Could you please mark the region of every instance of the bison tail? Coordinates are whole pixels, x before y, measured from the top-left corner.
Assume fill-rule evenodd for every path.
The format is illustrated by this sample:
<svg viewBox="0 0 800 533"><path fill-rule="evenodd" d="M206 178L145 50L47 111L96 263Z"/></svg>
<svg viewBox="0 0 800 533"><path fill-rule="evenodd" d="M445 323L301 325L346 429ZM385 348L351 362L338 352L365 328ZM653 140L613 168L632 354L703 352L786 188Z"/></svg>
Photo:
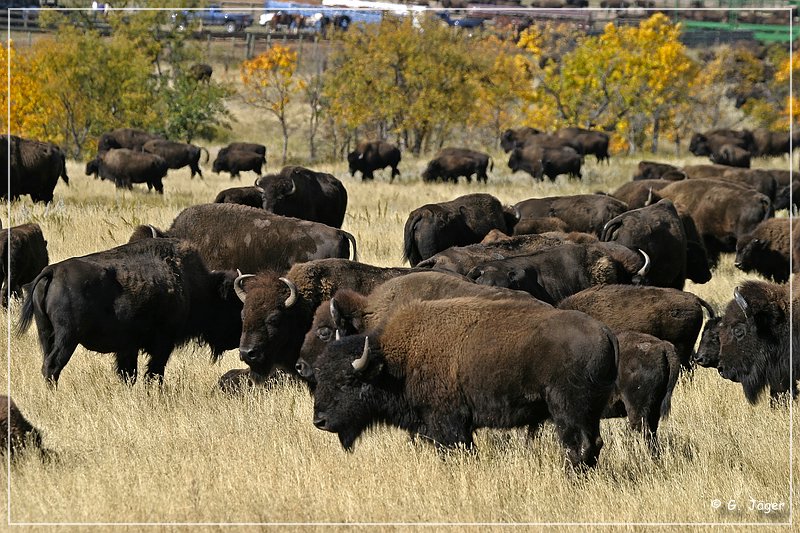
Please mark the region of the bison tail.
<svg viewBox="0 0 800 533"><path fill-rule="evenodd" d="M44 304L43 300L47 293L47 289L53 276L53 270L50 268L46 268L27 286L28 290L22 305L21 316L15 332L17 337L22 336L29 328L34 315L34 307L41 310ZM37 287L40 282L45 282L40 291Z"/></svg>
<svg viewBox="0 0 800 533"><path fill-rule="evenodd" d="M67 174L66 159L65 155L62 153L61 157L62 161L62 167L60 175L61 178L68 187L69 185L69 178Z"/></svg>
<svg viewBox="0 0 800 533"><path fill-rule="evenodd" d="M697 299L701 306L705 308L708 313L710 319L711 318L715 318L716 316L714 309L712 308L710 304L701 298L697 297Z"/></svg>
<svg viewBox="0 0 800 533"><path fill-rule="evenodd" d="M352 261L358 261L358 256L356 242L355 237L351 234L345 231L342 231L349 242L352 248Z"/></svg>
<svg viewBox="0 0 800 533"><path fill-rule="evenodd" d="M201 152L205 152L206 156L204 163L205 164L207 164L208 163L210 159L210 155L208 150L204 147L200 147Z"/></svg>
<svg viewBox="0 0 800 533"><path fill-rule="evenodd" d="M408 261L413 268L422 259L415 247L415 232L417 223L422 219L421 215L417 214L407 220L404 230L403 262Z"/></svg>
<svg viewBox="0 0 800 533"><path fill-rule="evenodd" d="M489 171L492 172L493 172L494 168L494 162L492 157L490 155L489 160Z"/></svg>
<svg viewBox="0 0 800 533"><path fill-rule="evenodd" d="M669 371L669 379L664 397L663 397L660 410L660 415L662 419L668 417L671 409L671 398L679 376L681 365L680 360L674 347L669 343L665 354Z"/></svg>

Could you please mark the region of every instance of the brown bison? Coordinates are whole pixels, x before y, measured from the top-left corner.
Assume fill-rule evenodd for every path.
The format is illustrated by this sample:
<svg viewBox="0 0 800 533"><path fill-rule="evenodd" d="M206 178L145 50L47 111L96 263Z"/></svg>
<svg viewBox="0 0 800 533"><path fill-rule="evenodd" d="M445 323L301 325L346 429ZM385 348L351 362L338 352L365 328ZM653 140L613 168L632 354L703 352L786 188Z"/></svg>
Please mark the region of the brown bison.
<svg viewBox="0 0 800 533"><path fill-rule="evenodd" d="M9 295L19 298L22 294L22 286L33 280L49 263L47 243L43 236L41 228L37 223L29 223L9 228L0 233L0 275L2 279L2 306L7 308Z"/></svg>
<svg viewBox="0 0 800 533"><path fill-rule="evenodd" d="M50 143L27 139L12 135L0 135L0 166L11 171L7 179L0 180L0 197L15 200L23 195L29 195L34 202L42 202L47 203L53 201L53 192L60 177L69 186L69 178L67 174L65 154L56 146Z"/></svg>
<svg viewBox="0 0 800 533"><path fill-rule="evenodd" d="M26 419L13 400L8 395L0 395L0 452L4 453L9 449L13 457L30 446L42 451L42 440L40 432Z"/></svg>
<svg viewBox="0 0 800 533"><path fill-rule="evenodd" d="M348 199L347 192L342 182L330 174L311 170L300 166L286 166L277 174L269 174L256 180L255 185L263 190L262 196L263 200L262 206L266 211L280 215L318 222L340 229L344 219Z"/></svg>
<svg viewBox="0 0 800 533"><path fill-rule="evenodd" d="M55 384L78 345L99 353L115 353L117 372L121 379L136 380L138 354L141 349L150 355L147 377L162 380L166 364L174 348L196 338L209 345L214 359L237 345L241 326L241 304L233 290L236 273L229 271L208 271L200 255L189 243L175 239L148 239L85 256L71 258L47 267L32 281L23 304L17 335L24 334L35 317L43 359L42 373L48 382Z"/></svg>
<svg viewBox="0 0 800 533"><path fill-rule="evenodd" d="M649 179L662 179L665 174L672 173L678 174L683 172L680 168L670 164L642 160L638 163L637 170L632 179L634 181Z"/></svg>
<svg viewBox="0 0 800 533"><path fill-rule="evenodd" d="M603 322L615 332L634 331L645 333L670 342L675 348L682 366L689 369L694 346L703 324L703 308L712 319L716 314L709 304L693 294L675 289L654 287L638 287L627 285L606 285L592 287L577 293L561 301L558 307L562 309L570 309L584 312Z"/></svg>
<svg viewBox="0 0 800 533"><path fill-rule="evenodd" d="M525 145L529 137L536 135L540 135L542 132L537 129L529 127L523 127L516 129L507 129L502 134L500 143L503 150L507 153L518 147Z"/></svg>
<svg viewBox="0 0 800 533"><path fill-rule="evenodd" d="M162 179L166 176L168 169L168 163L161 157L154 154L122 148L120 149L112 149L98 154L96 158L88 162L85 171L86 175L96 174L105 179L113 182L117 188L132 189L132 183L145 183L150 191L153 187L159 194L163 194L163 186Z"/></svg>
<svg viewBox="0 0 800 533"><path fill-rule="evenodd" d="M409 262L412 267L424 260L452 246L462 246L480 242L491 229L498 229L503 232L507 231L502 204L494 197L488 194L477 193L462 196L448 202L424 205L411 212L405 224L404 233L403 260Z"/></svg>
<svg viewBox="0 0 800 533"><path fill-rule="evenodd" d="M689 151L696 156L709 156L720 151L723 145L729 144L752 153L755 145L752 132L748 130L733 130L719 129L703 133L696 133L691 137L690 142Z"/></svg>
<svg viewBox="0 0 800 533"><path fill-rule="evenodd" d="M108 150L124 148L136 151L141 151L144 144L150 140L159 139L163 137L139 129L129 128L120 128L101 135L98 141L98 155Z"/></svg>
<svg viewBox="0 0 800 533"><path fill-rule="evenodd" d="M601 323L581 313L556 310L524 301L489 301L479 298L459 298L447 300L409 303L398 308L377 330L331 342L315 362L314 426L337 434L342 447L350 451L363 431L377 423L388 423L432 441L439 447L473 446L473 432L480 427L505 428L539 425L552 418L568 460L575 467L594 467L603 444L599 429L599 419L611 395L617 374L618 345L615 336ZM505 326L510 323L517 325L512 331Z"/></svg>
<svg viewBox="0 0 800 533"><path fill-rule="evenodd" d="M582 195L558 196L551 197L527 199L517 203L514 207L518 215L519 220L518 224L528 219L538 219L552 217L562 220L566 226L564 230L553 229L557 231L589 233L600 236L606 223L612 219L627 211L628 207L625 203L610 196L594 194L586 194ZM515 235L519 233L515 226Z"/></svg>
<svg viewBox="0 0 800 533"><path fill-rule="evenodd" d="M750 403L756 403L763 390L769 387L772 400L777 400L780 394L790 390L792 398L797 398L797 381L800 377L800 357L791 357L790 353L800 353L800 313L790 314L790 306L797 310L798 299L796 290L790 301L789 286L765 282L747 281L734 290L734 298L727 306L719 326L719 338L720 346L718 370L723 378L742 384L745 396Z"/></svg>
<svg viewBox="0 0 800 533"><path fill-rule="evenodd" d="M574 127L569 127L558 130L555 134L556 137L570 141L571 145L575 147L579 154L583 156L590 154L594 154L598 162L604 161L609 162L609 157L608 148L610 140L608 134L600 131L590 130Z"/></svg>
<svg viewBox="0 0 800 533"><path fill-rule="evenodd" d="M755 148L753 155L760 157L780 156L789 153L790 145L789 132L784 132L772 131L763 128L759 128L753 131L753 136Z"/></svg>
<svg viewBox="0 0 800 533"><path fill-rule="evenodd" d="M206 154L206 163L208 162L209 154L207 149L192 144L163 140L151 140L142 145L142 151L158 155L162 157L167 163L168 168L173 169L178 169L189 165L191 172L191 179L197 174L202 178L202 172L199 166L200 155L203 150Z"/></svg>
<svg viewBox="0 0 800 533"><path fill-rule="evenodd" d="M512 172L523 171L528 173L536 180L541 181L545 175L553 182L559 175L566 174L570 177L581 178L581 167L583 159L577 151L570 147L556 148L543 148L534 144L530 144L513 150L509 159L508 165Z"/></svg>
<svg viewBox="0 0 800 533"><path fill-rule="evenodd" d="M219 152L212 164L212 170L214 173L227 172L231 173L231 179L240 177L240 171L252 171L261 177L262 170L262 166L266 165L266 159L265 155L254 151L223 148Z"/></svg>
<svg viewBox="0 0 800 533"><path fill-rule="evenodd" d="M734 265L745 273L754 271L778 283L785 283L789 279L791 246L790 239L790 220L786 218L772 218L762 222L751 232L742 236L737 240L735 261ZM800 224L794 223L794 232L800 231Z"/></svg>
<svg viewBox="0 0 800 533"><path fill-rule="evenodd" d="M254 185L249 187L236 187L223 190L215 197L214 203L231 203L245 205L256 208L263 208L263 189Z"/></svg>
<svg viewBox="0 0 800 533"><path fill-rule="evenodd" d="M243 142L233 142L222 148L219 152L228 151L252 152L260 155L266 157L266 146L257 143Z"/></svg>
<svg viewBox="0 0 800 533"><path fill-rule="evenodd" d="M391 167L391 172L390 183L394 181L395 176L399 176L400 173L397 167L401 159L401 154L399 148L392 144L382 141L364 141L359 144L355 150L349 153L347 157L351 176L355 176L356 171L361 171L363 181L374 179L373 171Z"/></svg>
<svg viewBox="0 0 800 533"><path fill-rule="evenodd" d="M488 179L487 168L493 171L493 163L491 157L485 153L463 148L444 148L428 164L422 175L423 182L430 182L439 180L457 182L459 177L464 176L469 184L472 180L472 174L476 175L477 181L486 183Z"/></svg>
<svg viewBox="0 0 800 533"><path fill-rule="evenodd" d="M147 226L140 226L135 230L129 242L154 236L185 239L194 244L209 267L213 269L238 269L248 273L270 270L285 272L295 264L323 258L344 258L357 257L355 239L347 232L318 223L276 215L257 208L231 203L211 203L192 206L180 212L166 232Z"/></svg>

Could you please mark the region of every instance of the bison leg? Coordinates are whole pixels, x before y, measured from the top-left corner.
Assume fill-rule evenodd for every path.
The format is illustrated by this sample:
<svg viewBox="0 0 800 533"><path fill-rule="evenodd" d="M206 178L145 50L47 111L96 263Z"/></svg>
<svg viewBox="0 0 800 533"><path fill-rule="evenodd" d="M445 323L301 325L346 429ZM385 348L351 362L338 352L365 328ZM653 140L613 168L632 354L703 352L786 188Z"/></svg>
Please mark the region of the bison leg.
<svg viewBox="0 0 800 533"><path fill-rule="evenodd" d="M146 372L146 377L161 383L163 382L164 373L166 364L171 354L172 346L164 346L149 351L150 357Z"/></svg>
<svg viewBox="0 0 800 533"><path fill-rule="evenodd" d="M61 372L68 362L77 347L78 343L59 335L50 343L52 337L47 339L47 344L42 343L42 346L48 346L49 350L45 354L42 369L42 374L50 385L56 385ZM42 336L40 333L40 342Z"/></svg>
<svg viewBox="0 0 800 533"><path fill-rule="evenodd" d="M138 350L128 350L115 353L116 361L116 371L119 377L122 381L132 385L137 380Z"/></svg>
<svg viewBox="0 0 800 533"><path fill-rule="evenodd" d="M161 178L157 178L159 179L153 181L153 186L158 193L162 195L163 195L163 184Z"/></svg>
<svg viewBox="0 0 800 533"><path fill-rule="evenodd" d="M194 163L190 165L191 174L190 178L193 179L196 173L200 178L203 179L202 171L199 167L197 162L194 162Z"/></svg>
<svg viewBox="0 0 800 533"><path fill-rule="evenodd" d="M472 432L467 421L461 416L441 417L443 418L432 416L426 425L428 430L424 436L434 442L438 450L442 451L456 448L461 446L470 451L475 449Z"/></svg>

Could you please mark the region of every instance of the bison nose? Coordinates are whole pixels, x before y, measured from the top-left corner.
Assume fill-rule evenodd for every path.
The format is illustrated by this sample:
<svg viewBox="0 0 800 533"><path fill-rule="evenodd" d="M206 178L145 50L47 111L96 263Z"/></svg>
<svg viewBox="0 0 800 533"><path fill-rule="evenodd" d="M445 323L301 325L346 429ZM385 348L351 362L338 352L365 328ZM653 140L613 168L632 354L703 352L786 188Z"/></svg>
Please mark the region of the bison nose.
<svg viewBox="0 0 800 533"><path fill-rule="evenodd" d="M241 347L240 350L240 360L247 363L255 362L258 358L257 352L254 348L250 347L251 348Z"/></svg>
<svg viewBox="0 0 800 533"><path fill-rule="evenodd" d="M301 377L305 379L309 379L313 374L313 372L309 364L303 359L299 359L295 366L296 370Z"/></svg>
<svg viewBox="0 0 800 533"><path fill-rule="evenodd" d="M739 269L741 269L742 265L742 262L740 261L735 261L734 264L735 267Z"/></svg>
<svg viewBox="0 0 800 533"><path fill-rule="evenodd" d="M316 415L313 421L314 424L318 429L325 430L327 429L327 421L323 414Z"/></svg>

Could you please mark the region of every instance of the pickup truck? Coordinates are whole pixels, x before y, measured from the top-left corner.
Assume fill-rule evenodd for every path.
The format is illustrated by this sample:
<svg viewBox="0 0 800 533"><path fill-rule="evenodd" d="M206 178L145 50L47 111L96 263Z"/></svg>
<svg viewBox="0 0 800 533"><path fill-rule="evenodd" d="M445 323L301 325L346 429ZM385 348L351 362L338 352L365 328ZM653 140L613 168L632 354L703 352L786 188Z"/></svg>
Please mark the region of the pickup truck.
<svg viewBox="0 0 800 533"><path fill-rule="evenodd" d="M227 33L232 33L243 30L254 22L251 15L247 13L226 11L222 9L219 5L212 5L207 8L202 10L185 10L172 15L173 21L179 30L185 29L189 22L196 19L206 26L223 26Z"/></svg>

